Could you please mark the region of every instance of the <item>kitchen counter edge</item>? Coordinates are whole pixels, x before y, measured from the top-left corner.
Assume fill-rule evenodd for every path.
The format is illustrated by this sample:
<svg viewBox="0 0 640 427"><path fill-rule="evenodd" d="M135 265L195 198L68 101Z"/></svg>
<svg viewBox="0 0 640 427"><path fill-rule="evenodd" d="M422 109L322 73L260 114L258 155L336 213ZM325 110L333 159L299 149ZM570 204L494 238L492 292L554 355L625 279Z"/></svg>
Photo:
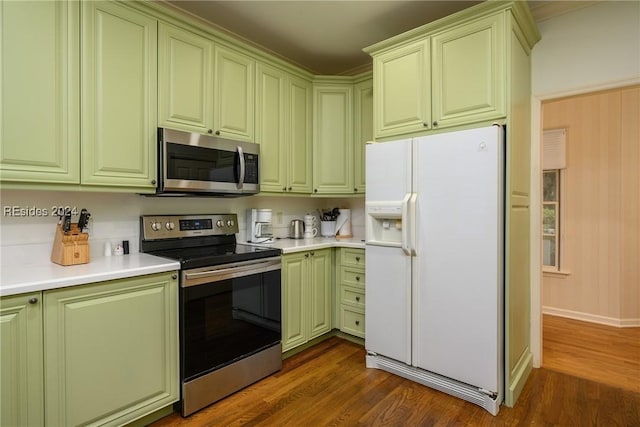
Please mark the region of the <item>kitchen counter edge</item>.
<svg viewBox="0 0 640 427"><path fill-rule="evenodd" d="M265 244L243 243L252 245L273 247L281 250L283 255L287 254L312 250L317 250L327 248L348 248L365 249L365 242L360 238L324 238L302 239L281 238L270 244Z"/></svg>
<svg viewBox="0 0 640 427"><path fill-rule="evenodd" d="M0 297L55 289L65 287L82 285L105 281L180 270L179 262L143 253L134 253L129 255L105 257L98 257L85 264L69 266L63 266L53 263L24 266L3 265L0 279Z"/></svg>

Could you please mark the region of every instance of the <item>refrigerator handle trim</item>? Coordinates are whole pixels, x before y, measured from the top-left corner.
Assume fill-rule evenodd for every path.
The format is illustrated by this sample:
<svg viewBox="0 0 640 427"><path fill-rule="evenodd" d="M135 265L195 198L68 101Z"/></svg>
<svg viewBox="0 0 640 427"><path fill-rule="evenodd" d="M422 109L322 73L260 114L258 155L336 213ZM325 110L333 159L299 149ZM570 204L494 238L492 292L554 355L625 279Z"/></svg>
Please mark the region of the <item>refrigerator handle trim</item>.
<svg viewBox="0 0 640 427"><path fill-rule="evenodd" d="M411 243L410 238L410 221L409 216L410 212L410 200L412 196L412 193L407 193L403 199L402 204L401 224L402 230L402 242L401 246L403 251L406 255L411 256L411 252L412 248L410 247Z"/></svg>
<svg viewBox="0 0 640 427"><path fill-rule="evenodd" d="M416 237L417 223L416 225L417 217L416 209L418 193L412 193L409 202L409 221L411 229L410 230L410 256L417 256L417 241Z"/></svg>

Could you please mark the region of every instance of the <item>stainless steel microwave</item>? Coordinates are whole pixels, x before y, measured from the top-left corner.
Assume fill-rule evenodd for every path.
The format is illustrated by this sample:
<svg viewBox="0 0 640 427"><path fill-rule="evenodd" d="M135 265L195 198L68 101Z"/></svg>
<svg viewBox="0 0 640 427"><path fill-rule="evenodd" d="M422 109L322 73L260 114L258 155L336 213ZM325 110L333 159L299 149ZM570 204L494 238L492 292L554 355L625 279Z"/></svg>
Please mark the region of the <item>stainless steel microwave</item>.
<svg viewBox="0 0 640 427"><path fill-rule="evenodd" d="M158 128L158 195L195 195L240 196L259 193L259 144L234 141L213 136L164 128Z"/></svg>

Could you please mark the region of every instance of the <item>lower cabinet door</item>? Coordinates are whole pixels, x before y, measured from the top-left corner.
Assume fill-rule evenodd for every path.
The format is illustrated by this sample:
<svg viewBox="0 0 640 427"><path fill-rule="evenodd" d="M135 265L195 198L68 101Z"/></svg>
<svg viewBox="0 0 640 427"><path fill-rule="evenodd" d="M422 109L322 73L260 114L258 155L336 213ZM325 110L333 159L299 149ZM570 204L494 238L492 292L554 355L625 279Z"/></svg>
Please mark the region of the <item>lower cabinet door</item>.
<svg viewBox="0 0 640 427"><path fill-rule="evenodd" d="M179 395L178 382L178 302L177 277L175 273L163 273L130 279L123 279L44 292L45 420L48 425L69 426L93 424L108 425L122 425L177 401Z"/></svg>
<svg viewBox="0 0 640 427"><path fill-rule="evenodd" d="M310 318L309 340L331 331L331 287L332 279L331 274L332 270L331 261L331 249L324 249L320 250L315 250L310 252L310 279L309 283L310 295L308 299Z"/></svg>
<svg viewBox="0 0 640 427"><path fill-rule="evenodd" d="M291 349L306 342L305 325L304 317L306 312L305 306L307 275L307 262L308 254L303 253L289 254L282 257L282 346L283 352Z"/></svg>
<svg viewBox="0 0 640 427"><path fill-rule="evenodd" d="M0 426L42 426L44 409L43 403L42 338L42 311L39 292L0 298Z"/></svg>

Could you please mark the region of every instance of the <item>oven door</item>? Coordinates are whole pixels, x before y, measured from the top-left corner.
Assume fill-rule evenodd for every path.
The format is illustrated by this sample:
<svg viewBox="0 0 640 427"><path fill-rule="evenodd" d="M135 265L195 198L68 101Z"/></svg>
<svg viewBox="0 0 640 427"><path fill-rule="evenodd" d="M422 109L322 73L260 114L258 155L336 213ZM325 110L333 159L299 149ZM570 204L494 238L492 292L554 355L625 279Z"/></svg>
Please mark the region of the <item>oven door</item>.
<svg viewBox="0 0 640 427"><path fill-rule="evenodd" d="M269 258L184 271L182 275L181 288L181 377L183 382L187 382L278 344L281 340L281 262L280 257Z"/></svg>
<svg viewBox="0 0 640 427"><path fill-rule="evenodd" d="M259 146L253 143L233 141L211 136L168 129L159 129L160 149L161 157L159 176L161 182L157 192L164 193L208 193L234 195L253 194L259 192L258 162Z"/></svg>

